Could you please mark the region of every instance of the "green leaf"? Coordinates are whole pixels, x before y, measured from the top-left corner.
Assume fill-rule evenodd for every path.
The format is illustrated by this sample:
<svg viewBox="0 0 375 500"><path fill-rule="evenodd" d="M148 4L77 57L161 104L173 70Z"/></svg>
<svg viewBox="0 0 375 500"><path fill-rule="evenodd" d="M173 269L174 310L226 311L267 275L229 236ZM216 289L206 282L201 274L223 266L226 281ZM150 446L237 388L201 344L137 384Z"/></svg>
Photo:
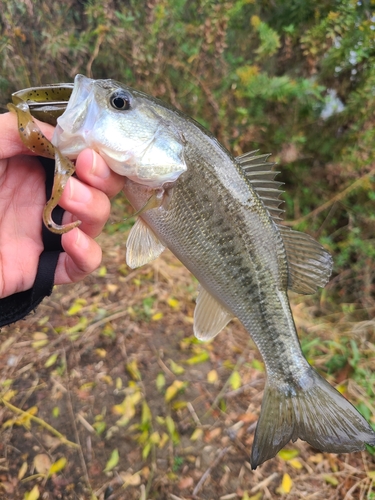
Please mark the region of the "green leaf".
<svg viewBox="0 0 375 500"><path fill-rule="evenodd" d="M174 444L178 444L180 440L178 433L176 429L175 424L173 420L170 416L167 416L165 419L165 423L168 431L171 437Z"/></svg>
<svg viewBox="0 0 375 500"><path fill-rule="evenodd" d="M137 362L138 361L134 360L132 361L126 365L126 369L133 379L134 380L138 381L141 380L141 374L138 368Z"/></svg>
<svg viewBox="0 0 375 500"><path fill-rule="evenodd" d="M151 450L152 443L150 442L149 442L143 447L142 452L142 458L145 460L148 456Z"/></svg>
<svg viewBox="0 0 375 500"><path fill-rule="evenodd" d="M324 475L323 477L326 483L327 483L333 486L337 486L339 483L338 479L334 476L330 475Z"/></svg>
<svg viewBox="0 0 375 500"><path fill-rule="evenodd" d="M92 425L98 435L102 434L105 431L106 427L106 423L103 421L96 421L98 422L94 422Z"/></svg>
<svg viewBox="0 0 375 500"><path fill-rule="evenodd" d="M203 429L199 428L196 428L190 438L192 441L196 441L201 439L203 436Z"/></svg>
<svg viewBox="0 0 375 500"><path fill-rule="evenodd" d="M114 449L112 452L110 457L106 464L106 466L103 472L108 472L114 469L117 465L119 461L119 454L118 449Z"/></svg>
<svg viewBox="0 0 375 500"><path fill-rule="evenodd" d="M233 371L230 377L229 382L233 390L236 390L241 387L242 384L242 380L240 375L238 371L234 370L236 371Z"/></svg>
<svg viewBox="0 0 375 500"><path fill-rule="evenodd" d="M168 360L172 372L176 375L179 375L184 373L185 371L185 369L176 363L171 359Z"/></svg>
<svg viewBox="0 0 375 500"><path fill-rule="evenodd" d="M294 449L283 449L278 452L277 456L281 458L282 460L287 461L297 457L299 455L299 451Z"/></svg>
<svg viewBox="0 0 375 500"><path fill-rule="evenodd" d="M160 391L164 388L166 382L165 377L163 373L159 373L156 378L156 386L159 392Z"/></svg>
<svg viewBox="0 0 375 500"><path fill-rule="evenodd" d="M46 368L50 367L55 364L55 363L57 359L58 355L57 353L53 353L52 356L51 354L47 360L44 365Z"/></svg>
<svg viewBox="0 0 375 500"><path fill-rule="evenodd" d="M206 361L209 359L209 353L206 351L202 351L202 352L186 360L186 364L191 365L193 365L205 362Z"/></svg>
<svg viewBox="0 0 375 500"><path fill-rule="evenodd" d="M104 265L100 267L97 272L98 277L105 277L107 274L107 270L106 265L105 267Z"/></svg>
<svg viewBox="0 0 375 500"><path fill-rule="evenodd" d="M183 382L178 380L175 380L172 384L172 385L167 388L165 395L165 400L167 403L171 401L179 392L186 388L187 384L187 382Z"/></svg>
<svg viewBox="0 0 375 500"><path fill-rule="evenodd" d="M26 493L25 494L24 499L27 500L38 500L40 496L39 488L36 484L31 491Z"/></svg>
<svg viewBox="0 0 375 500"><path fill-rule="evenodd" d="M142 414L141 421L142 425L148 424L149 423L152 421L152 416L151 411L145 400L142 403Z"/></svg>
<svg viewBox="0 0 375 500"><path fill-rule="evenodd" d="M79 298L75 300L73 304L68 310L66 313L69 316L75 315L81 311L86 304L87 306L87 302L85 299Z"/></svg>
<svg viewBox="0 0 375 500"><path fill-rule="evenodd" d="M58 406L54 406L56 407L53 407L52 412L53 417L56 418L60 415L60 408Z"/></svg>

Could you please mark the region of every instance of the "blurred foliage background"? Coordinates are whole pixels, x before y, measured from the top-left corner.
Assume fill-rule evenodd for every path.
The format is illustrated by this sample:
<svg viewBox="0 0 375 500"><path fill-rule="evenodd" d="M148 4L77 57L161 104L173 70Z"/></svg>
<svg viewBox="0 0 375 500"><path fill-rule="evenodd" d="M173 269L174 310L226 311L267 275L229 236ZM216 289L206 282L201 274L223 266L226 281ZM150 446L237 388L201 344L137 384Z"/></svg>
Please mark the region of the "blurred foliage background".
<svg viewBox="0 0 375 500"><path fill-rule="evenodd" d="M0 42L0 104L4 112L11 92L25 87L60 81L71 81L77 72L96 78L113 78L166 100L207 126L229 150L237 154L258 148L261 153L272 152L281 172L280 179L285 183L286 217L290 224L319 238L335 256L335 274L329 285L331 299L352 304L362 319L373 318L375 311L375 164L374 160L375 110L375 0L318 0L310 3L297 0L149 0L141 2L137 0L0 0L1 37Z"/></svg>

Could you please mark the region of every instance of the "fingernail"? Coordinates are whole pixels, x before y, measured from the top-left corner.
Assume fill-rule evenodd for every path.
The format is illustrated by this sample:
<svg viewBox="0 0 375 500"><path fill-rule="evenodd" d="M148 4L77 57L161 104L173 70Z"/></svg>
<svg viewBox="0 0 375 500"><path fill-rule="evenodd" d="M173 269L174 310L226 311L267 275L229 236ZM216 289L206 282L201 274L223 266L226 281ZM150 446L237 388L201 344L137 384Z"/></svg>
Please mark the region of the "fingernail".
<svg viewBox="0 0 375 500"><path fill-rule="evenodd" d="M92 163L91 174L96 176L101 179L106 179L110 176L110 172L109 168L105 163L104 161L95 151L91 150L92 158Z"/></svg>

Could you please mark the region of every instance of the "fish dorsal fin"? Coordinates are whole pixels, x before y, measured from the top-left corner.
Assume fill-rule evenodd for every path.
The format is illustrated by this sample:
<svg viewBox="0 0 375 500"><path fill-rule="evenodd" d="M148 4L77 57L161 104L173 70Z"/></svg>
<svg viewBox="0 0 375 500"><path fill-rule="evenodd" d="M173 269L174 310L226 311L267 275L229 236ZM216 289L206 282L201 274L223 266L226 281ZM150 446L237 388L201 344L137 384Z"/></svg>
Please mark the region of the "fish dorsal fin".
<svg viewBox="0 0 375 500"><path fill-rule="evenodd" d="M153 232L141 218L138 218L135 223L130 232L126 244L127 248L126 255L126 261L128 266L133 269L148 263L157 258L163 251L165 247Z"/></svg>
<svg viewBox="0 0 375 500"><path fill-rule="evenodd" d="M256 151L252 151L244 154L236 158L246 176L269 212L271 216L276 222L281 220L281 216L284 211L278 207L284 202L279 198L283 191L279 189L283 183L275 181L274 178L279 172L271 170L275 163L268 161L270 154L256 155Z"/></svg>
<svg viewBox="0 0 375 500"><path fill-rule="evenodd" d="M329 280L332 272L333 262L331 255L326 251L322 245L309 235L301 232L292 230L285 226L278 225L284 244L286 251L289 271L288 284L289 289L298 293L305 294L310 294L315 293L318 287L324 287Z"/></svg>
<svg viewBox="0 0 375 500"><path fill-rule="evenodd" d="M228 323L234 316L228 311L208 292L201 286L196 303L196 307L194 313L194 334L199 340L206 341L211 339L217 335Z"/></svg>

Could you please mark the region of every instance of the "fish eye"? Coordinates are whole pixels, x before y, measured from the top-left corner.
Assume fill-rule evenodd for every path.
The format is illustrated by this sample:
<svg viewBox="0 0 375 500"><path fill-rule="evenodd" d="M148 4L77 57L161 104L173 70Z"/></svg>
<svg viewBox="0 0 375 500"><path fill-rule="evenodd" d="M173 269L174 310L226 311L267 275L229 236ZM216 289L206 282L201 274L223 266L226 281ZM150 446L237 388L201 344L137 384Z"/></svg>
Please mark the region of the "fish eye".
<svg viewBox="0 0 375 500"><path fill-rule="evenodd" d="M127 93L123 92L115 92L110 98L110 103L113 108L117 110L129 110L130 108L130 97Z"/></svg>

